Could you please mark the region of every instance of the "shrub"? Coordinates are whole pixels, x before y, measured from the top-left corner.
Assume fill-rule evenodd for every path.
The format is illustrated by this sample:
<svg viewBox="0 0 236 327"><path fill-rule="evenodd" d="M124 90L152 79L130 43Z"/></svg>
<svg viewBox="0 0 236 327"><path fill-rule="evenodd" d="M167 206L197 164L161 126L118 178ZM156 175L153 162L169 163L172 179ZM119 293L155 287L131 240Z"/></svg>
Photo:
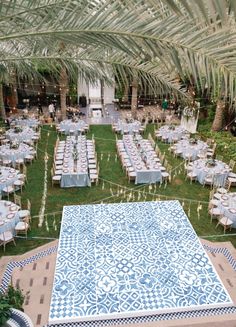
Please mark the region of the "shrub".
<svg viewBox="0 0 236 327"><path fill-rule="evenodd" d="M24 296L19 288L14 288L13 286L9 286L7 292L5 293L0 294L0 326L3 326L10 316L11 314L10 308L14 308L19 310L23 310Z"/></svg>

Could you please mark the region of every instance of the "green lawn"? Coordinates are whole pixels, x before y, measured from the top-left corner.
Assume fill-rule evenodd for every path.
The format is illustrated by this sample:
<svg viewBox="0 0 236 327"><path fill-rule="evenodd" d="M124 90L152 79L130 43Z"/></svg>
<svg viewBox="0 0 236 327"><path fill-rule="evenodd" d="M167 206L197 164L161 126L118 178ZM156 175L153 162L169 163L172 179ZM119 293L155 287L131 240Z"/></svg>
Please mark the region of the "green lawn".
<svg viewBox="0 0 236 327"><path fill-rule="evenodd" d="M78 204L99 203L102 201L105 203L132 201L146 201L162 199L179 199L185 210L196 232L200 236L205 236L212 241L230 241L236 246L236 237L230 234L236 233L236 229L231 232L227 232L227 236L223 237L217 236L223 234L223 230L221 227L215 228L216 222L211 223L207 211L209 195L209 188L203 188L200 184L196 183L191 184L185 178L182 164L183 160L174 158L169 152L166 144L158 143L162 153L166 152L166 158L172 167L179 167L173 172L173 176L171 184L152 187L141 185L129 184L116 153L115 138L110 125L98 125L91 126L87 137L90 138L94 135L96 143L96 148L100 169L100 176L101 180L97 186L82 188L76 188L62 189L57 186L52 187L50 171L52 164L53 153L57 136L54 128L48 125L42 128L42 136L38 146L38 158L32 165L28 165L28 183L23 191L22 198L24 205L28 197L32 204L32 215L31 230L28 234L28 239L17 239L17 246L10 244L7 245L5 255L10 255L23 253L47 242L59 236L61 215L62 210L64 205ZM43 226L39 226L39 215L44 186L45 151L48 155L47 194L45 208L45 214L42 225ZM154 134L154 125L148 125L145 135L147 137L148 133ZM200 204L199 216L197 213L197 209ZM1 248L0 256L4 254Z"/></svg>

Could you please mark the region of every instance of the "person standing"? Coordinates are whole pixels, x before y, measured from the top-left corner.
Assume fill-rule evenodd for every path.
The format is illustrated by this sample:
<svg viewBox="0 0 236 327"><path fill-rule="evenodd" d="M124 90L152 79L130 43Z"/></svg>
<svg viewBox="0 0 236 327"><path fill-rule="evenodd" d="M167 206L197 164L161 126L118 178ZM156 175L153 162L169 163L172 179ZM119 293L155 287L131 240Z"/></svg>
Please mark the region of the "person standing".
<svg viewBox="0 0 236 327"><path fill-rule="evenodd" d="M39 101L38 106L38 112L39 114L43 114L43 111L41 103Z"/></svg>
<svg viewBox="0 0 236 327"><path fill-rule="evenodd" d="M48 110L49 110L50 118L52 118L53 122L54 120L55 108L53 103L50 103Z"/></svg>

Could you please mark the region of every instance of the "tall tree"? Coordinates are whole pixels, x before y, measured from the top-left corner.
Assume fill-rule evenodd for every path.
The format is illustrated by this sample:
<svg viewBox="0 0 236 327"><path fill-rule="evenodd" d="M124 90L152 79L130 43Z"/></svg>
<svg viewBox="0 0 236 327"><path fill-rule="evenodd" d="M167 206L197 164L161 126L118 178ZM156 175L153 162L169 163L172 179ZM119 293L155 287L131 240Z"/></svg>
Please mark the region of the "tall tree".
<svg viewBox="0 0 236 327"><path fill-rule="evenodd" d="M0 83L0 114L2 119L5 119L6 117L5 107L4 105L3 90L3 85L4 84Z"/></svg>
<svg viewBox="0 0 236 327"><path fill-rule="evenodd" d="M61 69L59 81L60 91L60 96L61 114L63 119L66 118L66 98L68 87L68 76L67 71L65 67L62 67Z"/></svg>
<svg viewBox="0 0 236 327"><path fill-rule="evenodd" d="M138 79L137 75L135 75L132 82L132 90L131 107L131 113L133 118L136 119L137 115L137 109L138 101L137 103L138 97Z"/></svg>

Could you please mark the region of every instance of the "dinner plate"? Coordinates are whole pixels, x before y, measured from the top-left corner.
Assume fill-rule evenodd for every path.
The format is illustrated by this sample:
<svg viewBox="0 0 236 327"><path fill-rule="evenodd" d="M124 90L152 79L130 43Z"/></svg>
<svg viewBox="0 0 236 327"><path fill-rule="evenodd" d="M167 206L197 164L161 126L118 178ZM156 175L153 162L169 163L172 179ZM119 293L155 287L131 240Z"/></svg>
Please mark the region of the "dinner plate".
<svg viewBox="0 0 236 327"><path fill-rule="evenodd" d="M16 211L17 210L17 206L15 205L11 205L10 207L10 211Z"/></svg>
<svg viewBox="0 0 236 327"><path fill-rule="evenodd" d="M228 202L221 202L222 205L226 207L230 205L229 204Z"/></svg>
<svg viewBox="0 0 236 327"><path fill-rule="evenodd" d="M8 178L13 178L15 176L13 175L9 175Z"/></svg>
<svg viewBox="0 0 236 327"><path fill-rule="evenodd" d="M6 218L7 216L7 219L11 219L14 218L15 214L16 213L11 213L7 214Z"/></svg>
<svg viewBox="0 0 236 327"><path fill-rule="evenodd" d="M224 200L228 200L229 197L226 195L222 195L222 199Z"/></svg>
<svg viewBox="0 0 236 327"><path fill-rule="evenodd" d="M67 169L63 169L63 172L66 173L70 170Z"/></svg>
<svg viewBox="0 0 236 327"><path fill-rule="evenodd" d="M4 225L4 221L1 220L0 222L0 226Z"/></svg>
<svg viewBox="0 0 236 327"><path fill-rule="evenodd" d="M232 208L228 210L230 213L236 214L236 209L235 209Z"/></svg>

